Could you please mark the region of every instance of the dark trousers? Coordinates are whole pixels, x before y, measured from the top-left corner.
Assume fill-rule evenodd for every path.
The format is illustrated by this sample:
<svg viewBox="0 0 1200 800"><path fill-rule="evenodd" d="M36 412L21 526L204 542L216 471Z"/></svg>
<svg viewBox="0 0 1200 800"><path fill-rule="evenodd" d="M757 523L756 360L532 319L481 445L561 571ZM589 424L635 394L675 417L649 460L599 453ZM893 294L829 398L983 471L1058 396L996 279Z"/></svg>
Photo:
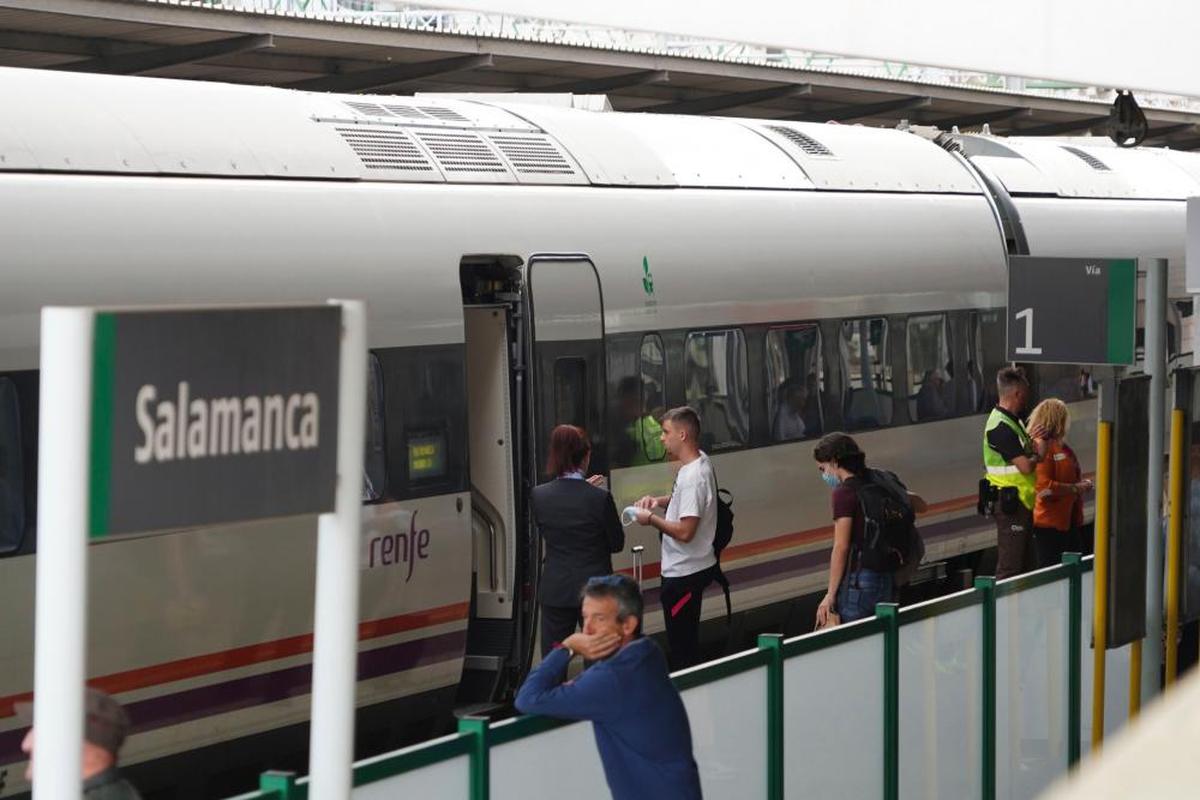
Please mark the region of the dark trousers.
<svg viewBox="0 0 1200 800"><path fill-rule="evenodd" d="M1078 529L1072 528L1066 531L1034 526L1033 531L1033 541L1036 554L1037 568L1043 568L1057 565L1061 563L1063 554L1067 552L1081 552L1081 537Z"/></svg>
<svg viewBox="0 0 1200 800"><path fill-rule="evenodd" d="M997 530L997 564L995 578L999 580L1015 576L1034 569L1036 564L1032 533L1032 511L1022 505L1018 505L1014 513L1006 514L997 507L994 514Z"/></svg>
<svg viewBox="0 0 1200 800"><path fill-rule="evenodd" d="M563 607L553 606L542 604L541 609L541 653L543 658L553 649L554 645L560 643L574 633L581 620L581 607Z"/></svg>
<svg viewBox="0 0 1200 800"><path fill-rule="evenodd" d="M682 577L662 577L660 593L668 643L668 662L672 671L689 667L699 662L699 628L703 591L715 578L717 566Z"/></svg>

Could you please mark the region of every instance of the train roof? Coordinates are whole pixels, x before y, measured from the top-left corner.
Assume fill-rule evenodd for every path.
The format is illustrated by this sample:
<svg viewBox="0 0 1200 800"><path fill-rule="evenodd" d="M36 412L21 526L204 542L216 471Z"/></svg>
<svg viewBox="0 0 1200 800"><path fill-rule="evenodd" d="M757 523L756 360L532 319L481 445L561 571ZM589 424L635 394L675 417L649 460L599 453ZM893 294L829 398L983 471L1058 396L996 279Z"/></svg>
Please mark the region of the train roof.
<svg viewBox="0 0 1200 800"><path fill-rule="evenodd" d="M981 188L959 159L926 140L897 131L844 125L595 111L530 104L508 95L487 99L323 94L265 87L6 68L0 70L0 170L155 174L185 176L439 183L546 184L980 194Z"/></svg>
<svg viewBox="0 0 1200 800"><path fill-rule="evenodd" d="M1180 200L1200 193L1200 155L1186 152L1146 148L1118 148L1107 140L1096 138L996 137L985 135L962 135L957 138L972 163L999 179L1011 194L1088 198Z"/></svg>

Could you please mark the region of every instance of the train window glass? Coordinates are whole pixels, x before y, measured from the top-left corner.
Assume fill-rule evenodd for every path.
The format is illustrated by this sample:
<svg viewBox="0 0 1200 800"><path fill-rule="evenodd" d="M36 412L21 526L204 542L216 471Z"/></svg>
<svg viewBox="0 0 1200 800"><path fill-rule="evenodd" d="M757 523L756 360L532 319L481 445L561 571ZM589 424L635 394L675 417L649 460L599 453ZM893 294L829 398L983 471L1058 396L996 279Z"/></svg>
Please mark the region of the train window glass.
<svg viewBox="0 0 1200 800"><path fill-rule="evenodd" d="M952 415L954 404L953 386L950 374L950 362L946 318L943 313L908 317L906 328L906 338L908 378L908 396L910 419L921 422L945 418Z"/></svg>
<svg viewBox="0 0 1200 800"><path fill-rule="evenodd" d="M891 367L888 358L888 324L885 318L871 318L843 322L840 348L845 379L844 421L848 430L866 429L890 425L892 420L892 401L893 393Z"/></svg>
<svg viewBox="0 0 1200 800"><path fill-rule="evenodd" d="M25 525L25 511L24 462L22 444L20 407L16 385L8 377L0 377L0 553L15 551L21 546Z"/></svg>
<svg viewBox="0 0 1200 800"><path fill-rule="evenodd" d="M586 427L587 377L586 361L580 358L559 358L554 363L554 391L555 425L566 424Z"/></svg>
<svg viewBox="0 0 1200 800"><path fill-rule="evenodd" d="M376 353L369 353L368 358L368 372L366 427L366 436L364 454L363 494L362 498L365 503L379 500L383 497L387 487L386 462L386 439L384 407L382 366Z"/></svg>
<svg viewBox="0 0 1200 800"><path fill-rule="evenodd" d="M661 461L665 458L665 449L660 438L661 428L659 421L665 411L665 393L666 369L665 352L661 338L656 333L643 337L639 351L640 403L636 408L622 410L623 423L627 418L632 420L622 434L631 438L634 446L634 463L649 463ZM628 414L632 410L637 416Z"/></svg>
<svg viewBox="0 0 1200 800"><path fill-rule="evenodd" d="M997 401L995 377L1000 368L1006 364L1005 353L1006 344L1005 309L991 309L971 312L968 327L968 349L971 357L966 366L968 374L968 391L972 410L976 413L982 413L994 407Z"/></svg>
<svg viewBox="0 0 1200 800"><path fill-rule="evenodd" d="M768 387L767 398L772 440L777 442L817 437L823 433L821 397L825 389L820 330L816 324L774 328L767 331L765 341L765 356Z"/></svg>
<svg viewBox="0 0 1200 800"><path fill-rule="evenodd" d="M702 426L701 444L704 449L713 450L744 445L749 439L749 394L747 376L747 361L744 335L740 328L688 333L685 344L685 394L687 403L700 414Z"/></svg>
<svg viewBox="0 0 1200 800"><path fill-rule="evenodd" d="M383 382L381 398L384 411L385 471L386 492L380 492L379 501L390 501L462 491L468 487L466 455L467 446L466 395L462 345L376 349Z"/></svg>
<svg viewBox="0 0 1200 800"><path fill-rule="evenodd" d="M1049 398L1056 398L1068 403L1087 399L1095 395L1095 386L1092 380L1090 367L1070 364L1037 364L1034 369L1036 378L1035 393L1037 401Z"/></svg>

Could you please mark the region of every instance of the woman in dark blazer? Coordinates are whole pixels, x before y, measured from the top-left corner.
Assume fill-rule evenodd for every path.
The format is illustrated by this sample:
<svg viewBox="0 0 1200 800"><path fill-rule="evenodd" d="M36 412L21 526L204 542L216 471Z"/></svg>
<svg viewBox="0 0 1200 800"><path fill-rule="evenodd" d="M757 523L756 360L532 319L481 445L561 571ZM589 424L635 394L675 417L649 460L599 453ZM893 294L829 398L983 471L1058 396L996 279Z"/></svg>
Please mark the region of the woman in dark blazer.
<svg viewBox="0 0 1200 800"><path fill-rule="evenodd" d="M532 511L545 551L538 597L541 607L541 648L543 657L558 643L575 632L581 613L580 591L589 577L612 574L611 553L620 552L624 546L624 533L611 493L592 484L600 479L585 479L590 460L591 446L585 430L571 425L559 425L551 433L546 474L554 479L538 486L532 491Z"/></svg>

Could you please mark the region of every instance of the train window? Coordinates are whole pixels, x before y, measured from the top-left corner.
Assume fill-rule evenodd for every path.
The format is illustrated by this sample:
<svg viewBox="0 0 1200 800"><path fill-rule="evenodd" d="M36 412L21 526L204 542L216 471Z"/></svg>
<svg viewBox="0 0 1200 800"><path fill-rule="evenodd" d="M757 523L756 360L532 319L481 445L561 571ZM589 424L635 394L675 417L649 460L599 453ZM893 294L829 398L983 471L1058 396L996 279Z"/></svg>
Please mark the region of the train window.
<svg viewBox="0 0 1200 800"><path fill-rule="evenodd" d="M24 535L26 494L24 484L24 458L23 454L20 407L16 385L8 377L0 377L0 553L16 551L20 546Z"/></svg>
<svg viewBox="0 0 1200 800"><path fill-rule="evenodd" d="M815 324L773 328L767 331L765 342L766 366L768 386L767 399L772 441L778 442L816 437L823 433L821 397L825 389L820 330Z"/></svg>
<svg viewBox="0 0 1200 800"><path fill-rule="evenodd" d="M587 427L587 369L586 360L579 358L558 358L554 365L554 393L555 425L566 424Z"/></svg>
<svg viewBox="0 0 1200 800"><path fill-rule="evenodd" d="M462 491L468 486L466 453L467 447L466 398L463 349L461 345L375 349L383 386L376 398L382 400L385 479L386 492L375 486L378 500L399 500Z"/></svg>
<svg viewBox="0 0 1200 800"><path fill-rule="evenodd" d="M740 328L688 333L685 344L685 394L687 403L700 414L702 426L701 444L704 449L714 450L745 445L749 437L749 394L747 376L747 359L744 335Z"/></svg>
<svg viewBox="0 0 1200 800"><path fill-rule="evenodd" d="M1005 351L1006 344L1005 315L1004 308L971 312L968 327L968 344L969 360L966 365L970 406L974 413L982 413L992 408L997 402L995 377L1000 368L1006 364Z"/></svg>
<svg viewBox="0 0 1200 800"><path fill-rule="evenodd" d="M1091 370L1089 366L1065 364L1038 364L1033 368L1034 380L1034 394L1037 401L1049 398L1056 398L1068 403L1087 399L1095 395L1096 387L1091 378Z"/></svg>
<svg viewBox="0 0 1200 800"><path fill-rule="evenodd" d="M840 348L844 377L843 417L847 430L866 429L890 425L892 420L892 399L893 393L891 367L888 358L888 324L885 318L871 318L843 322Z"/></svg>
<svg viewBox="0 0 1200 800"><path fill-rule="evenodd" d="M912 316L907 319L906 334L909 404L910 419L921 422L945 418L952 415L954 407L954 390L950 375L951 367L948 342L946 315L942 314Z"/></svg>
<svg viewBox="0 0 1200 800"><path fill-rule="evenodd" d="M386 463L386 436L385 425L382 368L378 356L374 353L368 353L368 376L366 422L366 436L364 452L363 489L362 499L365 503L379 500L383 497L387 486Z"/></svg>

